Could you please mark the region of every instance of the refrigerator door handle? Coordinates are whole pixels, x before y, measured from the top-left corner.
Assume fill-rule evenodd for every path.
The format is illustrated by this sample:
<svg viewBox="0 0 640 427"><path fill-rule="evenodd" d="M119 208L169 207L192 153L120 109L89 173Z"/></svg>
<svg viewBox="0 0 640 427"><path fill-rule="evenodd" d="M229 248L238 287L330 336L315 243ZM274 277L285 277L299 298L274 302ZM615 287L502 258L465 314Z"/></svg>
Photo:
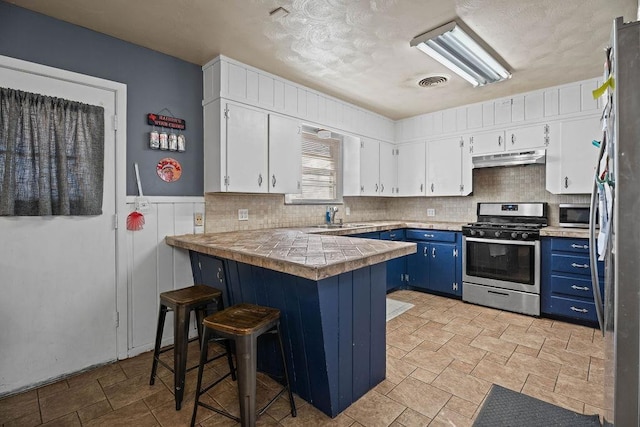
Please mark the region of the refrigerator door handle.
<svg viewBox="0 0 640 427"><path fill-rule="evenodd" d="M591 197L590 209L589 228L589 244L590 248L589 252L592 287L597 317L601 332L604 336L604 308L601 295L597 261L597 243L595 234L596 214L596 204L598 200L597 177L594 174L593 187ZM598 157L598 161L600 160L604 152L606 138L603 138ZM595 174L597 174L597 166Z"/></svg>

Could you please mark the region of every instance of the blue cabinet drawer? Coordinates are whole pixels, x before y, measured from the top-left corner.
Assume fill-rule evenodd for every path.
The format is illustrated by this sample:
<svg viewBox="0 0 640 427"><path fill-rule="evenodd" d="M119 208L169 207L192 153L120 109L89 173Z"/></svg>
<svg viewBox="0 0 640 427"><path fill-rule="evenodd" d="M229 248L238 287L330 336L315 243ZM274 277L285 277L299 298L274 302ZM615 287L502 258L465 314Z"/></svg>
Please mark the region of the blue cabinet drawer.
<svg viewBox="0 0 640 427"><path fill-rule="evenodd" d="M559 294L578 297L593 301L593 290L590 278L574 277L558 275L551 275L551 292L554 294Z"/></svg>
<svg viewBox="0 0 640 427"><path fill-rule="evenodd" d="M565 317L588 321L593 322L597 322L597 316L594 302L587 302L580 300L555 296L551 296L551 307L550 307L552 314Z"/></svg>
<svg viewBox="0 0 640 427"><path fill-rule="evenodd" d="M589 243L588 239L557 238L553 238L551 242L551 251L573 252L579 254L583 254L588 256L589 252Z"/></svg>
<svg viewBox="0 0 640 427"><path fill-rule="evenodd" d="M452 242L456 242L456 232L447 231L427 230L410 229L406 231L406 239L409 240L431 241Z"/></svg>
<svg viewBox="0 0 640 427"><path fill-rule="evenodd" d="M563 272L587 276L590 277L590 260L588 256L557 254L555 253L551 255L551 270L555 272ZM599 276L604 276L604 270L603 263L598 263L598 272Z"/></svg>
<svg viewBox="0 0 640 427"><path fill-rule="evenodd" d="M405 230L403 229L399 229L395 230L392 230L388 231L380 232L380 239L383 240L401 241L405 239Z"/></svg>

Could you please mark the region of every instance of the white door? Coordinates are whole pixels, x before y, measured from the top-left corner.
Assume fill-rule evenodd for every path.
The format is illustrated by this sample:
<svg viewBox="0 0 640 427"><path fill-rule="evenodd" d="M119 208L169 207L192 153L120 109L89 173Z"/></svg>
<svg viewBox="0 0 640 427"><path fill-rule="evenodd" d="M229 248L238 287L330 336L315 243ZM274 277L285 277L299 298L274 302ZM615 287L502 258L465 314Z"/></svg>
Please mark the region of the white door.
<svg viewBox="0 0 640 427"><path fill-rule="evenodd" d="M427 142L427 196L451 196L460 195L461 191L462 171L462 149L460 145L461 138L455 137L439 140L431 141Z"/></svg>
<svg viewBox="0 0 640 427"><path fill-rule="evenodd" d="M361 138L360 163L360 181L361 195L366 196L377 196L379 193L379 176L380 164L379 141L366 138Z"/></svg>
<svg viewBox="0 0 640 427"><path fill-rule="evenodd" d="M116 212L115 139L113 120L116 105L115 92L54 78L5 68L0 65L1 86L103 106L105 114L105 156L103 214L99 216L73 217L0 217L0 275L2 286L0 304L0 394L99 364L117 359L116 322L116 236L114 228L114 216Z"/></svg>
<svg viewBox="0 0 640 427"><path fill-rule="evenodd" d="M379 196L393 196L395 193L395 189L397 182L397 171L396 156L394 155L395 145L386 142L380 141L379 144L379 177L380 187Z"/></svg>
<svg viewBox="0 0 640 427"><path fill-rule="evenodd" d="M227 171L228 182L226 191L233 192L266 193L268 188L268 115L263 111L233 104L227 104L226 125Z"/></svg>
<svg viewBox="0 0 640 427"><path fill-rule="evenodd" d="M473 155L477 155L500 152L505 150L505 131L491 131L489 132L485 132L473 134L471 136L470 142Z"/></svg>
<svg viewBox="0 0 640 427"><path fill-rule="evenodd" d="M269 180L268 184L270 193L293 194L301 192L302 167L301 160L302 145L300 131L300 124L297 120L281 116L269 114L269 139L268 143L269 149Z"/></svg>
<svg viewBox="0 0 640 427"><path fill-rule="evenodd" d="M397 195L406 196L420 196L425 195L425 142L416 143L402 144L398 146L397 165Z"/></svg>
<svg viewBox="0 0 640 427"><path fill-rule="evenodd" d="M543 123L535 125L511 129L507 130L506 145L506 150L514 151L521 150L527 150L537 148L546 148L549 142L549 133L550 129L548 124Z"/></svg>

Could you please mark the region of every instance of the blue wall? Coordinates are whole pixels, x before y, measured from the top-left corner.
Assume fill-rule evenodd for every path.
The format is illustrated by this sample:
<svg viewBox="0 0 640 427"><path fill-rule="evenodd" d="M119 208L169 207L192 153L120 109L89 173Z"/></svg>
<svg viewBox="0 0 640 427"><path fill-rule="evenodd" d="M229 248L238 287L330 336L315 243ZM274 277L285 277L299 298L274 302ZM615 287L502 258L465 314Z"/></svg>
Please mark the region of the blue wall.
<svg viewBox="0 0 640 427"><path fill-rule="evenodd" d="M144 195L167 196L203 195L203 167L202 74L200 66L99 33L14 6L0 0L0 55L8 56L127 84L127 195L137 195L133 162L139 163ZM167 107L175 116L186 120L187 129L184 133L187 143L187 151L183 153L159 151L148 149L148 133L152 128L146 124L146 113L159 111ZM183 167L182 177L174 183L166 183L158 178L155 169L156 162L165 157L174 157Z"/></svg>

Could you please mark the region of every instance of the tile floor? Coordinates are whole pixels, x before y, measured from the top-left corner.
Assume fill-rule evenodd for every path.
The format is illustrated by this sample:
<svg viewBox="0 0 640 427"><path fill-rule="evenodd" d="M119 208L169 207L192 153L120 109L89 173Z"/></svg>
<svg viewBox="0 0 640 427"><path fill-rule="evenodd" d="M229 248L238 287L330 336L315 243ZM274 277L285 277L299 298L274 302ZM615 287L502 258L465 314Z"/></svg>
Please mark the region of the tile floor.
<svg viewBox="0 0 640 427"><path fill-rule="evenodd" d="M585 414L601 413L603 402L603 339L594 329L546 319L540 319L467 304L459 301L411 291L399 291L389 295L393 298L414 303L414 308L387 322L387 376L384 381L332 420L302 400L297 398L298 418L292 418L288 412L288 401L282 397L259 419L258 426L291 426L470 426L492 384L497 384ZM95 369L41 388L0 400L0 423L4 426L181 426L189 423L193 406L196 370L188 372L186 394L182 411L174 411L172 374L161 366L155 386L147 385L152 353L145 354ZM235 384L226 380L207 394L207 402L237 413ZM232 421L201 407L197 421L201 427L236 425ZM275 393L276 383L261 375L258 384L260 401ZM212 378L227 367L222 359L206 370L206 377ZM197 348L190 348L191 363L197 360Z"/></svg>

